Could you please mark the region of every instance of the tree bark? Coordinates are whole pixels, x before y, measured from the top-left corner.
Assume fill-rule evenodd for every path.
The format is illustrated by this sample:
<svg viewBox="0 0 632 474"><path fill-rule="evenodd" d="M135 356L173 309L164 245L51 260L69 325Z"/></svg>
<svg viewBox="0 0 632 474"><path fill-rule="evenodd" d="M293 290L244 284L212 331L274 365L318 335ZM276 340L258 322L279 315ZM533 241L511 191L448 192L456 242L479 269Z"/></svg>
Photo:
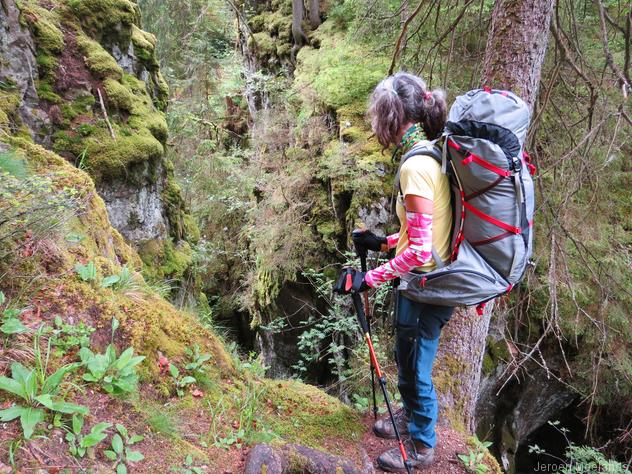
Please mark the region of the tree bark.
<svg viewBox="0 0 632 474"><path fill-rule="evenodd" d="M488 38L481 81L483 85L511 90L521 97L532 109L535 102L548 41L549 27L554 0L497 0L494 7L492 25ZM493 305L488 304L483 316L478 316L474 309L464 310L459 308L444 329L434 371L434 379L438 394L442 420L474 432L474 416L477 396L479 391L482 363Z"/></svg>
<svg viewBox="0 0 632 474"><path fill-rule="evenodd" d="M304 17L304 7L303 0L292 0L292 28L291 28L294 44L291 51L291 59L292 63L295 63L296 55L299 49L304 45L308 43L308 40L302 28L302 21Z"/></svg>
<svg viewBox="0 0 632 474"><path fill-rule="evenodd" d="M321 24L320 13L319 0L310 0L309 18L312 29L316 29Z"/></svg>
<svg viewBox="0 0 632 474"><path fill-rule="evenodd" d="M532 109L536 98L541 74L541 70L549 38L549 29L554 0L497 0L494 7L492 24L487 43L481 81L485 86L510 89L524 100Z"/></svg>

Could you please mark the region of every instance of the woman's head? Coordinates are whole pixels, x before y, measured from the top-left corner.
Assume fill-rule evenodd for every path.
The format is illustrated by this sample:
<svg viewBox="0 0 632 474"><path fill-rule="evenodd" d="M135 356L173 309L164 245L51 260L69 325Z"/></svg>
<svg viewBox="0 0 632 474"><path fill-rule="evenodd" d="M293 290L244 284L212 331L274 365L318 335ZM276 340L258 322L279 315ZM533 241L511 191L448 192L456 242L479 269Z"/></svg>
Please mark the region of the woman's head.
<svg viewBox="0 0 632 474"><path fill-rule="evenodd" d="M396 144L404 126L409 123L420 123L426 135L430 139L437 138L443 130L447 114L447 105L444 91L440 89L428 90L425 82L420 77L404 72L399 72L382 80L376 87L370 98L369 115L373 130L379 141L385 148L391 145Z"/></svg>

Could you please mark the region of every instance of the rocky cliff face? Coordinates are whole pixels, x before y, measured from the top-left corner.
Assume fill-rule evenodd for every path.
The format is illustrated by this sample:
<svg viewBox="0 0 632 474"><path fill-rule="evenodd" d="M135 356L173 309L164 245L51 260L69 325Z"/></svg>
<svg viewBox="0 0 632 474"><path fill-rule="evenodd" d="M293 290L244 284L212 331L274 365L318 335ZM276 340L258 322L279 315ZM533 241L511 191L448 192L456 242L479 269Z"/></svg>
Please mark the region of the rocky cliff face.
<svg viewBox="0 0 632 474"><path fill-rule="evenodd" d="M154 52L156 38L140 29L140 13L136 4L127 0L67 0L62 1L26 0L3 0L0 12L0 50L3 60L0 64L0 121L3 128L30 137L33 141L53 150L92 176L105 203L113 226L138 249L150 273L158 277L179 278L188 266L190 259L189 242L196 231L173 179L173 170L165 155L167 128L164 114L168 97L167 86L160 73Z"/></svg>

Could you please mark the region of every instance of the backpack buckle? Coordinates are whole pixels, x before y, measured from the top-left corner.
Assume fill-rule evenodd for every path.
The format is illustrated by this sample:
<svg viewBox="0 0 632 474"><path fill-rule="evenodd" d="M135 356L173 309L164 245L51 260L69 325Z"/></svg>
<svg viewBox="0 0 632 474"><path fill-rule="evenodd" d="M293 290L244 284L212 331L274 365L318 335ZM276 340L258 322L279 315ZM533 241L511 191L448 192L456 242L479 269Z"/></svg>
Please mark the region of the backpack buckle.
<svg viewBox="0 0 632 474"><path fill-rule="evenodd" d="M517 157L513 157L512 160L512 165L513 171L518 172L520 172L522 168L522 161L521 159Z"/></svg>

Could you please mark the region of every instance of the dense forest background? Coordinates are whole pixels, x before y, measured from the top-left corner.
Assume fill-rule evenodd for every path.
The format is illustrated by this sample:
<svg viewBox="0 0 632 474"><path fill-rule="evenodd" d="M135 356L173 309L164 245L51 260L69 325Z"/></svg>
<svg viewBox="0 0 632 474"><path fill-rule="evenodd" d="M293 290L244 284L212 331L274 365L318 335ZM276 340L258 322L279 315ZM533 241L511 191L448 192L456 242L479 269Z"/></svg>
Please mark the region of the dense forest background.
<svg viewBox="0 0 632 474"><path fill-rule="evenodd" d="M143 0L3 0L1 13L0 136L0 283L5 327L0 366L6 377L24 377L15 361L44 379L53 369L91 360L83 347L106 354L112 341L120 354L128 347L146 358L135 362L133 390L107 388L102 377L85 389L85 368L67 367L61 377L71 383L49 393L90 408L90 416L77 409L55 410L50 403L27 396L39 438L32 441L7 414L2 425L0 468L24 469L28 466L128 466L134 473L238 466L251 445L290 441L358 460L370 395L367 353L359 336L349 300L331 296L330 287L342 263L358 265L350 245L350 230L362 224L382 234L398 228L390 209L395 165L376 141L365 118L368 94L391 69L419 73L432 86L446 89L449 101L480 84L491 26L500 9L510 11L520 1L325 1ZM543 65L526 146L538 169L535 266L509 297L496 302L485 344L472 426L466 426L456 409L442 413L443 424L461 440L471 433L491 443L484 462L491 471L532 472L539 461L566 463L567 472L627 471L632 463L632 278L632 239L630 64L632 9L628 1L561 1L553 4ZM379 358L385 362L395 396L390 291L385 287L371 296ZM105 447L85 458L56 447L70 430L73 412L90 426L102 421ZM127 459L112 446L117 422L146 437L139 444L144 460ZM435 373L436 388L446 394L460 391L450 375L458 366ZM475 457L488 451L471 439L460 450ZM17 407L9 397L0 408ZM385 255L371 255L371 266Z"/></svg>

